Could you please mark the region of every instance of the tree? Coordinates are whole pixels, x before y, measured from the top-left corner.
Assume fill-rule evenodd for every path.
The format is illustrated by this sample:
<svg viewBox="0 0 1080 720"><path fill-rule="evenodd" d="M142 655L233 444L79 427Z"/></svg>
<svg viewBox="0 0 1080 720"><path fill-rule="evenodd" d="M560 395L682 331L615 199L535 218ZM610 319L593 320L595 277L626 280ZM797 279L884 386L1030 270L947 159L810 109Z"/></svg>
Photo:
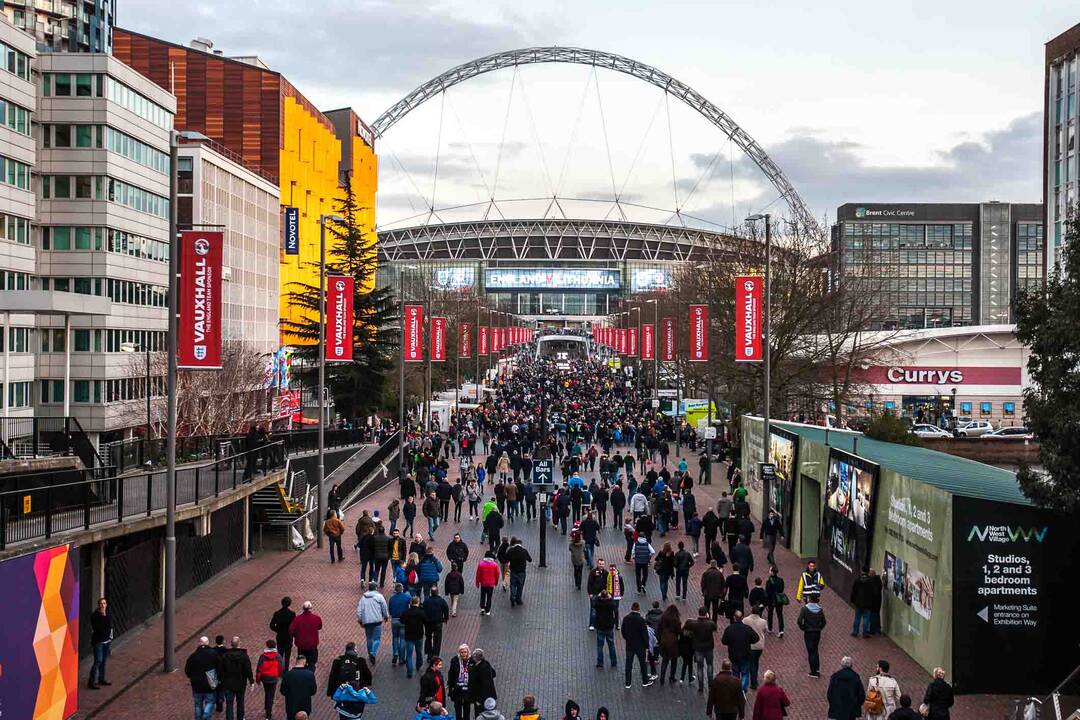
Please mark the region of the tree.
<svg viewBox="0 0 1080 720"><path fill-rule="evenodd" d="M397 329L397 303L390 287L375 288L375 275L377 268L377 241L373 228L362 226L360 217L364 209L359 206L350 185L345 184L336 210L341 219L328 221L327 273L348 276L354 279L353 361L326 363L326 386L332 394L337 412L350 419L385 405L385 385L399 341ZM316 383L320 329L318 320L322 293L318 286L304 283L292 283L288 295L290 303L303 309L300 321L281 320L286 333L298 341L296 353L304 360L305 382Z"/></svg>
<svg viewBox="0 0 1080 720"><path fill-rule="evenodd" d="M909 432L906 424L892 411L885 411L874 416L867 426L864 435L869 438L892 443L918 446L922 444L920 438L913 433Z"/></svg>
<svg viewBox="0 0 1080 720"><path fill-rule="evenodd" d="M1047 279L1045 291L1040 288L1019 292L1015 308L1018 339L1030 349L1027 367L1033 385L1024 390L1025 422L1040 441L1040 460L1045 473L1023 466L1018 474L1021 489L1032 501L1041 506L1070 512L1080 508L1080 218L1074 217L1068 222L1066 241L1061 248L1062 262Z"/></svg>

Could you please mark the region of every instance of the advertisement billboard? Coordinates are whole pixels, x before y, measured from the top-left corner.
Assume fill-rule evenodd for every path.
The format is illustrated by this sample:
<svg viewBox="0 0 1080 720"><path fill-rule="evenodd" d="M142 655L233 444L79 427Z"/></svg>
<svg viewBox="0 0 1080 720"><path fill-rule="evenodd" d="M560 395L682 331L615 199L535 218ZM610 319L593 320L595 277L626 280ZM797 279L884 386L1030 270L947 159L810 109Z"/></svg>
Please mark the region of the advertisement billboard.
<svg viewBox="0 0 1080 720"><path fill-rule="evenodd" d="M688 361L693 362L707 362L709 358L708 336L709 332L708 321L708 306L703 304L694 304L689 306L689 352Z"/></svg>
<svg viewBox="0 0 1080 720"><path fill-rule="evenodd" d="M444 317L432 317L430 321L431 325L430 340L431 344L430 351L430 358L432 362L444 362L446 359L446 334L448 318Z"/></svg>
<svg viewBox="0 0 1080 720"><path fill-rule="evenodd" d="M75 714L78 709L79 659L79 550L71 545L60 545L0 562L0 605L4 610L4 620L0 625L0 717L33 720L62 720Z"/></svg>
<svg viewBox="0 0 1080 720"><path fill-rule="evenodd" d="M641 356L643 360L655 360L655 325L650 323L641 325Z"/></svg>
<svg viewBox="0 0 1080 720"><path fill-rule="evenodd" d="M770 426L769 462L775 466L775 480L766 491L768 500L768 509L775 511L781 520L783 529L783 544L790 548L794 505L795 479L797 467L797 452L800 440L796 434L775 426Z"/></svg>
<svg viewBox="0 0 1080 720"><path fill-rule="evenodd" d="M490 290L513 289L595 289L618 290L621 284L620 272L616 270L600 269L530 268L494 268L485 270L485 288Z"/></svg>
<svg viewBox="0 0 1080 720"><path fill-rule="evenodd" d="M632 294L648 292L664 292L671 288L673 281L672 267L663 267L661 268L634 268L630 270L630 290Z"/></svg>
<svg viewBox="0 0 1080 720"><path fill-rule="evenodd" d="M660 360L663 362L674 362L676 358L675 318L663 318L661 325L661 345Z"/></svg>
<svg viewBox="0 0 1080 720"><path fill-rule="evenodd" d="M472 341L471 337L472 331L472 325L469 323L460 323L458 330L458 357L462 359L472 358Z"/></svg>
<svg viewBox="0 0 1080 720"><path fill-rule="evenodd" d="M760 276L743 276L735 278L735 362L759 362L763 361L762 336L763 318L762 314L763 302L763 282Z"/></svg>
<svg viewBox="0 0 1080 720"><path fill-rule="evenodd" d="M327 361L351 361L353 357L353 326L354 278L341 276L328 276L327 282L326 321L326 341L325 348Z"/></svg>
<svg viewBox="0 0 1080 720"><path fill-rule="evenodd" d="M178 297L178 367L190 369L219 369L221 365L222 318L222 279L223 233L219 231L183 231L180 238L180 285Z"/></svg>
<svg viewBox="0 0 1080 720"><path fill-rule="evenodd" d="M424 305L404 305L404 352L405 362L423 362L424 317Z"/></svg>
<svg viewBox="0 0 1080 720"><path fill-rule="evenodd" d="M473 290L475 283L475 267L463 267L437 268L432 274L431 285L432 289L450 292L467 292Z"/></svg>
<svg viewBox="0 0 1080 720"><path fill-rule="evenodd" d="M844 598L849 597L851 588L863 568L870 563L874 516L876 510L879 465L835 448L830 448L828 474L826 480L819 553L827 583Z"/></svg>

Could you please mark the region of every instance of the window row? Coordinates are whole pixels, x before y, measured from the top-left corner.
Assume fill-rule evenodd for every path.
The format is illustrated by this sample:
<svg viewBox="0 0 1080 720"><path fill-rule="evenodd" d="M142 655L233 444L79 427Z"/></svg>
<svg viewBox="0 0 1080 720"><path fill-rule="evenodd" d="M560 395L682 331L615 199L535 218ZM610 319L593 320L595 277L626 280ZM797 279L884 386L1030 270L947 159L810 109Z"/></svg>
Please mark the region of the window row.
<svg viewBox="0 0 1080 720"><path fill-rule="evenodd" d="M43 226L40 233L42 250L68 251L73 250L88 250L101 251L106 249L110 252L161 262L168 262L169 245L162 241L154 240L123 231L100 227Z"/></svg>
<svg viewBox="0 0 1080 720"><path fill-rule="evenodd" d="M105 200L123 205L138 211L164 219L169 218L169 202L167 198L107 176L81 175L42 175L41 180L41 199L84 199Z"/></svg>
<svg viewBox="0 0 1080 720"><path fill-rule="evenodd" d="M31 223L30 219L8 214L0 213L0 240L6 240L26 244L31 244L31 232L30 234Z"/></svg>
<svg viewBox="0 0 1080 720"><path fill-rule="evenodd" d="M86 148L107 149L163 174L168 174L169 158L168 154L110 126L90 124L49 124L42 127L41 135L43 148Z"/></svg>
<svg viewBox="0 0 1080 720"><path fill-rule="evenodd" d="M42 277L40 280L42 289L62 292L109 297L115 303L154 307L167 307L167 288L143 283L109 278L91 277Z"/></svg>
<svg viewBox="0 0 1080 720"><path fill-rule="evenodd" d="M104 88L104 75L91 73L65 73L49 72L42 75L42 93L44 97L105 97Z"/></svg>
<svg viewBox="0 0 1080 720"><path fill-rule="evenodd" d="M14 327L9 327L9 332L6 339L8 344L7 351L15 353L22 353L31 352L30 340L31 334L36 328ZM0 350L2 350L4 341L4 328L0 326Z"/></svg>
<svg viewBox="0 0 1080 720"><path fill-rule="evenodd" d="M166 350L166 335L165 331L116 329L92 329L76 328L71 330L72 352L123 352L123 346L131 346L141 353L148 347L151 352L161 352ZM38 351L46 353L53 352L65 352L67 347L65 330L56 328L10 327L7 335L8 351L12 353L24 353L33 352L32 340L35 333L38 337ZM0 325L0 351L2 351L5 338L4 328Z"/></svg>
<svg viewBox="0 0 1080 720"><path fill-rule="evenodd" d="M1016 416L1016 402L1002 402L1002 415L1008 417ZM986 417L993 415L993 403L989 402L979 402L980 416ZM973 410L973 403L968 401L962 401L959 403L961 415L970 416Z"/></svg>
<svg viewBox="0 0 1080 720"><path fill-rule="evenodd" d="M20 189L30 190L31 170L29 165L7 157L0 156L0 183L11 185Z"/></svg>
<svg viewBox="0 0 1080 720"><path fill-rule="evenodd" d="M0 290L27 290L32 289L32 277L29 273L6 270L0 270Z"/></svg>
<svg viewBox="0 0 1080 720"><path fill-rule="evenodd" d="M90 73L44 73L42 80L42 93L44 97L105 97L125 108L142 118L164 129L172 129L173 114L145 96L110 76Z"/></svg>
<svg viewBox="0 0 1080 720"><path fill-rule="evenodd" d="M31 61L28 55L7 45L7 44L0 42L0 51L3 55L3 68L25 81L29 81L31 76Z"/></svg>
<svg viewBox="0 0 1080 720"><path fill-rule="evenodd" d="M107 77L106 82L109 99L117 103L141 117L166 130L170 130L173 125L173 116L171 112L122 83L111 77Z"/></svg>
<svg viewBox="0 0 1080 720"><path fill-rule="evenodd" d="M136 377L110 380L75 380L71 381L72 391L72 402L78 404L98 404L142 399L146 397L147 381L145 377ZM39 402L43 404L59 404L64 402L64 380L39 380ZM165 379L160 377L150 378L151 397L165 395Z"/></svg>
<svg viewBox="0 0 1080 720"><path fill-rule="evenodd" d="M5 125L12 130L21 134L29 136L31 133L31 111L10 101L0 98L0 124Z"/></svg>
<svg viewBox="0 0 1080 720"><path fill-rule="evenodd" d="M13 408L30 407L32 404L31 391L32 381L9 382L7 393L7 408ZM3 383L0 383L0 398L3 398Z"/></svg>

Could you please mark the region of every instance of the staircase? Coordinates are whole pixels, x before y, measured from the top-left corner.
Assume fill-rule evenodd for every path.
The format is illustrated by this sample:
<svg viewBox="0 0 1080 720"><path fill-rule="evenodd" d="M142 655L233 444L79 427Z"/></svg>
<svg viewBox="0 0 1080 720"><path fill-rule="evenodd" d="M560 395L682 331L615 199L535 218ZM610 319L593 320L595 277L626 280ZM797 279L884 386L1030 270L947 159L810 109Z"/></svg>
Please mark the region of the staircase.
<svg viewBox="0 0 1080 720"><path fill-rule="evenodd" d="M258 527L259 548L280 549L287 549L291 547L291 529L309 513L312 507L312 489L308 484L304 472L291 472L286 468L286 481L262 488L251 496L250 503L253 523Z"/></svg>

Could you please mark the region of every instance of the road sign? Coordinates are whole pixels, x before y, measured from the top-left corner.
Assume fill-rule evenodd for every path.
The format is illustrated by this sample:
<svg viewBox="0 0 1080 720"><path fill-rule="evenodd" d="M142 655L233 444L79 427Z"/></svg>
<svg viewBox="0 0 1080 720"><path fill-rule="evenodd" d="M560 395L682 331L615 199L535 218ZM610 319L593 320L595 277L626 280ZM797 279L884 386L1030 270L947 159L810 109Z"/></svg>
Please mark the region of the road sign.
<svg viewBox="0 0 1080 720"><path fill-rule="evenodd" d="M677 389L657 389L656 393L658 397L677 397L678 391Z"/></svg>
<svg viewBox="0 0 1080 720"><path fill-rule="evenodd" d="M774 463L759 463L759 476L763 482L774 482L776 479L776 467Z"/></svg>
<svg viewBox="0 0 1080 720"><path fill-rule="evenodd" d="M703 428L703 439L708 440L715 440L717 436L717 430L715 426L711 426Z"/></svg>
<svg viewBox="0 0 1080 720"><path fill-rule="evenodd" d="M533 461L533 473L532 482L535 484L549 485L553 484L553 460L549 459L538 459Z"/></svg>

